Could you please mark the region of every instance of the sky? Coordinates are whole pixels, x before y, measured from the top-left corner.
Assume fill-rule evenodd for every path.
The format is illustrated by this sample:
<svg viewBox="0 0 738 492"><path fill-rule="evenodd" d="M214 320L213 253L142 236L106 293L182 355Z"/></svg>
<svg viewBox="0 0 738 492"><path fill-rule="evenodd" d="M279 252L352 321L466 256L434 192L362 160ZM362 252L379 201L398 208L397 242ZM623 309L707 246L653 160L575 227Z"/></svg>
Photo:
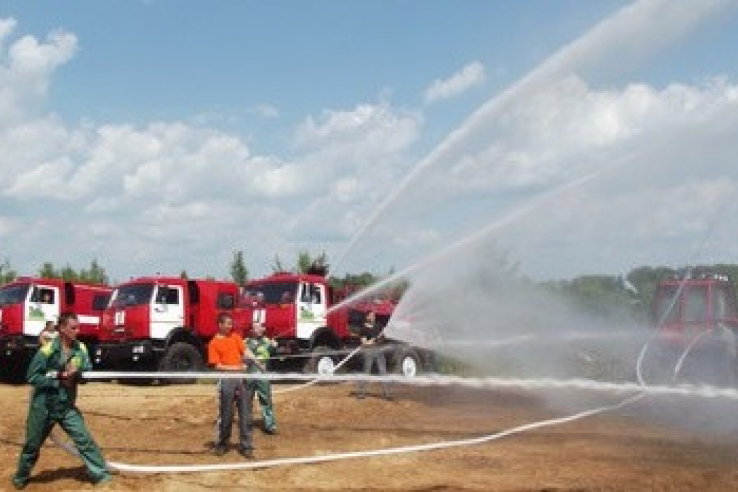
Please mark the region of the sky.
<svg viewBox="0 0 738 492"><path fill-rule="evenodd" d="M227 278L234 251L242 251L252 279L270 273L277 257L285 267L293 265L299 253L326 254L336 275L369 271L380 275L429 264L474 243L502 252L526 274L538 278L566 278L591 273L620 274L640 265L682 266L691 262L738 263L734 205L738 183L738 62L738 3L734 0L666 1L571 0L511 2L479 0L391 1L219 1L127 0L60 2L0 1L0 259L20 274L35 274L44 262L84 269L97 260L114 282L153 273Z"/></svg>

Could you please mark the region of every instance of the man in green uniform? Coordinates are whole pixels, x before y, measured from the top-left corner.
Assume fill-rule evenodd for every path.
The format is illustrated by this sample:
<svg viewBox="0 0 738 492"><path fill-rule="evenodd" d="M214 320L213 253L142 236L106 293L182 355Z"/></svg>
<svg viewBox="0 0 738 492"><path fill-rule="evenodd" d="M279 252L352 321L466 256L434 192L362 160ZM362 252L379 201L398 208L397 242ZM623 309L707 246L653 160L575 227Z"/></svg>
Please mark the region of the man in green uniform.
<svg viewBox="0 0 738 492"><path fill-rule="evenodd" d="M26 424L26 435L25 442L20 454L16 474L11 478L15 489L23 489L29 481L31 471L38 459L41 446L50 433L54 425L58 423L73 441L94 483L104 483L112 479L100 450L88 431L81 413L75 404L77 393L77 385L83 372L92 368L85 344L76 340L79 323L77 316L68 312L60 315L58 323L58 336L40 347L31 361L27 374L27 380L33 387Z"/></svg>
<svg viewBox="0 0 738 492"><path fill-rule="evenodd" d="M249 373L258 373L268 366L268 362L270 358L276 351L277 342L273 339L269 338L265 335L265 328L263 324L259 322L253 322L253 336L248 338L246 343L249 349L254 355L260 364L253 363L249 364ZM252 398L254 393L256 394L262 414L264 431L269 434L277 434L277 430L276 419L272 399L271 385L269 379L250 379L248 383L248 393Z"/></svg>

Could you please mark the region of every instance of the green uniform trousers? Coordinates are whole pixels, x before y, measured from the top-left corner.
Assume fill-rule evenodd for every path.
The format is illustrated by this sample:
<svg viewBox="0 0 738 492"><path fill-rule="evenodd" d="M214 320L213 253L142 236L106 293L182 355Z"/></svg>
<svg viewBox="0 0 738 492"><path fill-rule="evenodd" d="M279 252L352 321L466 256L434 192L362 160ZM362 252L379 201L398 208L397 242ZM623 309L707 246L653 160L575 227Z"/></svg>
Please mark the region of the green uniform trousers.
<svg viewBox="0 0 738 492"><path fill-rule="evenodd" d="M13 483L18 486L24 486L29 480L31 471L38 459L41 446L50 433L54 425L58 423L73 441L91 477L94 482L109 479L110 475L101 452L91 436L86 426L82 415L76 406L65 404L49 405L54 409L50 411L42 401L33 401L27 418L26 435L25 442L19 458L17 470L13 478Z"/></svg>
<svg viewBox="0 0 738 492"><path fill-rule="evenodd" d="M248 383L248 390L251 395L255 394L258 400L261 411L263 422L265 432L275 432L277 428L275 414L272 399L272 394L270 381L263 379L251 379Z"/></svg>

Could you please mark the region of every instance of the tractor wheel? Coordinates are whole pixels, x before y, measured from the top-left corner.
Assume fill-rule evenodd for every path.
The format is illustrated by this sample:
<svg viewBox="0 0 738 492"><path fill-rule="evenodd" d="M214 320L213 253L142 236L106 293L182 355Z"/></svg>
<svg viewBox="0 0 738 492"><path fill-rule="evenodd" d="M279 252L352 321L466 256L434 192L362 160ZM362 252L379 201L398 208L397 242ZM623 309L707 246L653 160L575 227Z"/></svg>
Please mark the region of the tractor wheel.
<svg viewBox="0 0 738 492"><path fill-rule="evenodd" d="M308 361L304 368L304 372L307 374L316 374L319 376L326 376L331 375L335 372L336 362L331 353L334 350L326 346L316 346L313 350L311 358Z"/></svg>
<svg viewBox="0 0 738 492"><path fill-rule="evenodd" d="M168 348L160 362L159 367L159 371L166 372L194 372L201 371L204 365L202 356L196 347L188 343L182 342L176 342ZM195 378L172 378L168 379L164 378L161 382L168 383L191 384L196 382Z"/></svg>
<svg viewBox="0 0 738 492"><path fill-rule="evenodd" d="M403 347L398 349L393 362L394 370L401 375L410 378L412 378L420 374L422 367L421 360L416 350L408 347Z"/></svg>

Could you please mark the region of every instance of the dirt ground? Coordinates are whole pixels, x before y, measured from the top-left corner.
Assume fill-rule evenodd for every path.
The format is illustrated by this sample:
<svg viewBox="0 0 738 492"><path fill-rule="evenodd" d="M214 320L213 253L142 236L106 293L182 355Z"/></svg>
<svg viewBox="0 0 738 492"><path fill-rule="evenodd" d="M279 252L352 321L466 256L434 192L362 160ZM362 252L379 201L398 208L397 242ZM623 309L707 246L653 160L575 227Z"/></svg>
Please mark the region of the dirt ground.
<svg viewBox="0 0 738 492"><path fill-rule="evenodd" d="M738 434L716 443L697 434L634 417L626 410L526 432L479 444L390 455L360 456L318 463L282 464L257 468L146 474L115 470L113 482L105 486L106 490L188 491L193 490L496 490L515 491L596 490L619 491L652 490L719 491L738 490ZM81 386L79 405L107 460L114 465L204 465L258 463L274 459L316 457L481 437L524 424L566 415L552 409L532 392L473 390L459 388L402 386L395 388L396 399L390 402L376 396L356 400L351 383L341 383L290 390L294 385L275 385L280 434L272 437L261 432L257 416L254 433L256 448L255 460L245 460L234 449L222 458L211 455L208 449L213 438L216 411L214 384L147 386L95 382ZM0 490L7 490L23 438L29 386L0 385L0 450L3 457ZM95 490L88 482L81 461L47 441L27 490Z"/></svg>

